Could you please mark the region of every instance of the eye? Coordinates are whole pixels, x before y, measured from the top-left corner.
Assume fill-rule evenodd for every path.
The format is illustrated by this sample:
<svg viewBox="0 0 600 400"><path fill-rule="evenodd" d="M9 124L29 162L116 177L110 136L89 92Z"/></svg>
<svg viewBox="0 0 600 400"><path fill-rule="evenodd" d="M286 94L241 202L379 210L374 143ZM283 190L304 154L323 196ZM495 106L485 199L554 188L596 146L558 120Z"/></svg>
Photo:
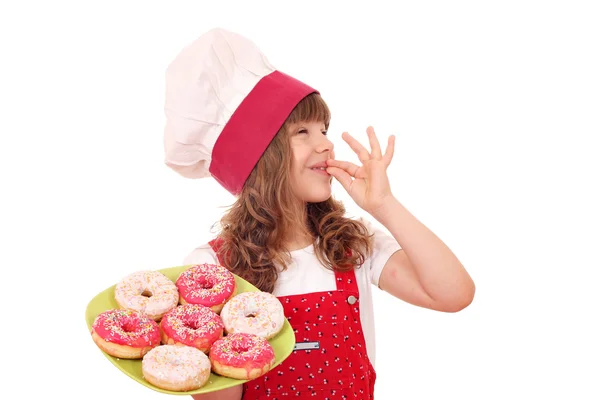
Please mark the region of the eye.
<svg viewBox="0 0 600 400"><path fill-rule="evenodd" d="M304 128L302 128L298 130L298 134L301 134L308 133L308 130Z"/></svg>
<svg viewBox="0 0 600 400"><path fill-rule="evenodd" d="M327 136L327 130L323 130L322 133L323 135Z"/></svg>

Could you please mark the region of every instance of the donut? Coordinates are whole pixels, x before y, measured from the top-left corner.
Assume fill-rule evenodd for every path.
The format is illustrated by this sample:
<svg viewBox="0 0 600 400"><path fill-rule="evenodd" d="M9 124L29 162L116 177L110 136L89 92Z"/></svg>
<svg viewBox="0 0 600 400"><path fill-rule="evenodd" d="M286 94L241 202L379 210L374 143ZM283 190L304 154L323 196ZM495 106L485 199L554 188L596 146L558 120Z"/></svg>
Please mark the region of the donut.
<svg viewBox="0 0 600 400"><path fill-rule="evenodd" d="M199 350L193 347L176 345L161 345L151 350L143 357L142 364L142 374L145 380L154 385L160 388L173 391L188 391L197 389L201 387L208 381L211 370L211 364L206 354Z"/></svg>
<svg viewBox="0 0 600 400"><path fill-rule="evenodd" d="M194 347L207 354L213 342L223 336L224 329L223 322L217 313L208 308L198 304L183 304L176 307L164 315L163 319L160 322L160 330L161 340L163 344L181 344Z"/></svg>
<svg viewBox="0 0 600 400"><path fill-rule="evenodd" d="M209 356L213 372L222 376L242 380L250 380L255 379L268 372L272 367L275 361L275 355L272 347L267 340L255 335L243 333L233 333L222 338L216 341L210 349Z"/></svg>
<svg viewBox="0 0 600 400"><path fill-rule="evenodd" d="M95 319L92 325L91 332L92 338L99 348L108 354L115 357L125 359L140 359L149 351L159 345L161 341L159 325L154 320L143 314L133 310L126 310L112 309L100 313Z"/></svg>
<svg viewBox="0 0 600 400"><path fill-rule="evenodd" d="M215 312L219 313L227 301L235 295L237 289L234 275L224 267L219 265L205 263L192 266L181 273L175 283L179 292L179 302L182 304L200 304L210 308Z"/></svg>
<svg viewBox="0 0 600 400"><path fill-rule="evenodd" d="M163 274L157 271L138 271L129 275L118 282L115 288L115 299L120 308L135 310L144 313L154 320L158 321L165 313L178 305L179 298L177 288L173 282Z"/></svg>
<svg viewBox="0 0 600 400"><path fill-rule="evenodd" d="M226 303L222 310L220 315L224 325L226 333L247 333L256 335L266 339L270 339L279 333L283 326L285 318L282 304L275 296L267 292L257 291L253 292L245 292L238 294Z"/></svg>
<svg viewBox="0 0 600 400"><path fill-rule="evenodd" d="M219 315L214 312L209 308L198 304L187 304L178 306L164 315L160 323L161 338L162 344L180 344L194 347L206 353L208 353L210 347L215 341L223 336L224 330L224 326Z"/></svg>

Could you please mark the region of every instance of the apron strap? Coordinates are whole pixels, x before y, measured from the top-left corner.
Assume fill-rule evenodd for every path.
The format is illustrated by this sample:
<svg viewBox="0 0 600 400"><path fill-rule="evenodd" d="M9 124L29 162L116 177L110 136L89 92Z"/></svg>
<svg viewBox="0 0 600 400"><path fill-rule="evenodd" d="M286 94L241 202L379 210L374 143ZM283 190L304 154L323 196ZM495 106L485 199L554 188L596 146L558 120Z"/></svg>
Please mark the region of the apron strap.
<svg viewBox="0 0 600 400"><path fill-rule="evenodd" d="M356 296L358 296L358 287L356 279L355 269L353 267L352 269L344 272L335 271L336 284L337 290L347 291L356 293ZM348 249L346 251L346 255L349 256L351 255L352 251Z"/></svg>
<svg viewBox="0 0 600 400"><path fill-rule="evenodd" d="M343 291L356 292L358 295L358 286L357 284L355 270L354 269L342 272L335 271L336 286L337 290Z"/></svg>

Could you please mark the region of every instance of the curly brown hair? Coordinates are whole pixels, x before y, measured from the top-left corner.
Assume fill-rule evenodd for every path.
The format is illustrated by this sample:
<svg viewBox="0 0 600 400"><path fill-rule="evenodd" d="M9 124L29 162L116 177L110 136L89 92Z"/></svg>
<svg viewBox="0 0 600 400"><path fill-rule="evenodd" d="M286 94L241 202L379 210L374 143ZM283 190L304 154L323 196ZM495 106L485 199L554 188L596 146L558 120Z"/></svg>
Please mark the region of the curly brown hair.
<svg viewBox="0 0 600 400"><path fill-rule="evenodd" d="M303 203L293 194L290 183L291 153L289 126L301 122L324 122L328 128L330 119L330 110L320 94L314 93L305 98L295 107L250 174L238 198L220 221L221 229L217 239L221 244L218 252L223 264L233 272L251 283L261 290L272 293L278 274L278 267L284 270L291 260L289 250L285 248L284 239L291 233L302 230L301 237L312 237L316 256L323 265L330 270L345 271L361 265L372 252L372 237L362 222L345 217L346 210L342 203L332 198L318 203Z"/></svg>

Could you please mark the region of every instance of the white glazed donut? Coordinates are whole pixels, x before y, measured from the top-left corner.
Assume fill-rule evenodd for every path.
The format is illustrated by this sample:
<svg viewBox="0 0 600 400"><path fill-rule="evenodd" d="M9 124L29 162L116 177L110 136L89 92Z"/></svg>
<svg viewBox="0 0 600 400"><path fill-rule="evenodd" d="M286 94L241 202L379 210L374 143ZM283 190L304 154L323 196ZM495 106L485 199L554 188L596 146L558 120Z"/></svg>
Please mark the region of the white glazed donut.
<svg viewBox="0 0 600 400"><path fill-rule="evenodd" d="M238 294L226 303L222 310L220 315L227 333L244 333L253 334L266 339L270 339L279 333L283 326L285 318L282 304L275 296L269 293L260 291L253 292L245 292Z"/></svg>
<svg viewBox="0 0 600 400"><path fill-rule="evenodd" d="M174 391L188 391L197 389L201 387L208 381L211 370L211 364L208 356L201 351L191 346L175 345L162 345L152 349L143 357L142 364L142 369L143 377L150 383L163 389Z"/></svg>
<svg viewBox="0 0 600 400"><path fill-rule="evenodd" d="M115 300L121 309L128 309L138 311L157 321L161 319L164 314L177 306L179 301L179 294L175 283L163 274L157 271L138 271L129 275L118 282L115 288Z"/></svg>

